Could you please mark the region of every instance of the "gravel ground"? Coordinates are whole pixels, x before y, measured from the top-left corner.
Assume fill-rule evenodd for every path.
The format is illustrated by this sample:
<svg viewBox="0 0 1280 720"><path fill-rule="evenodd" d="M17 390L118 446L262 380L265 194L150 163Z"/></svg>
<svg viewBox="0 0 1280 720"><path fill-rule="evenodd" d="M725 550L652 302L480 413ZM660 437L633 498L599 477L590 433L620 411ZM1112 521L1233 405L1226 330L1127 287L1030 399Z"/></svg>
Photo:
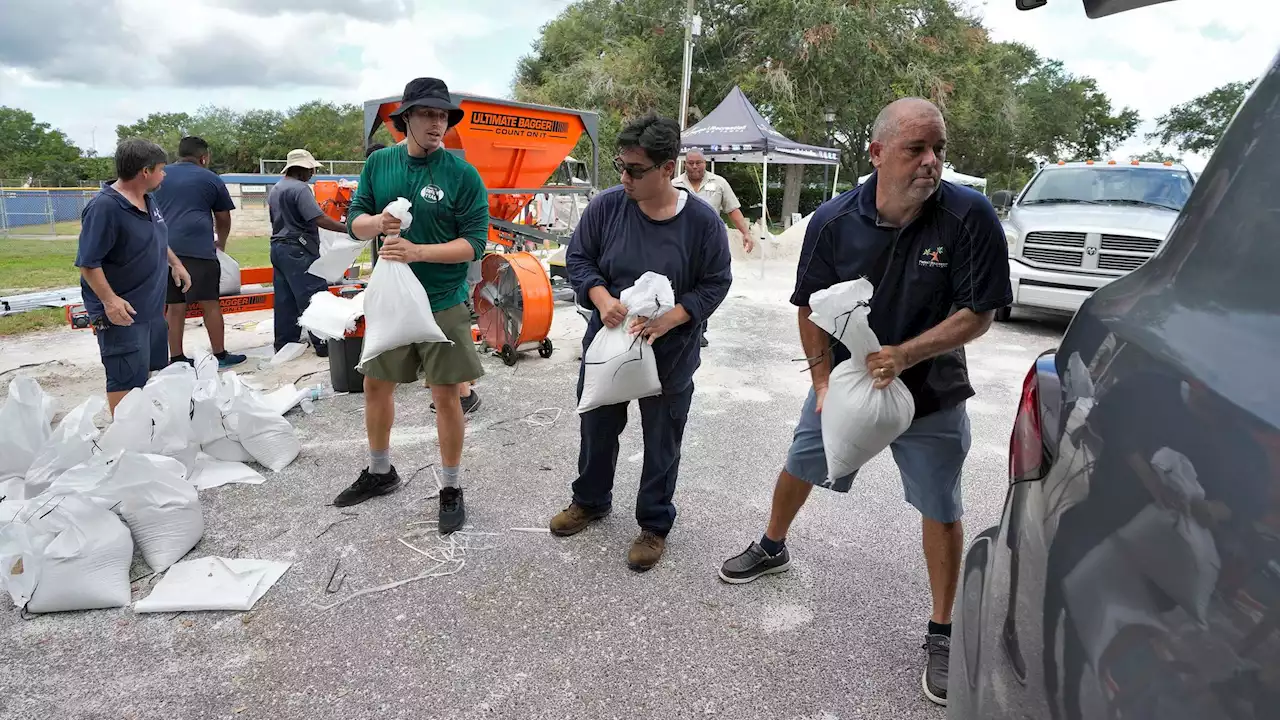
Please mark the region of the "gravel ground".
<svg viewBox="0 0 1280 720"><path fill-rule="evenodd" d="M325 506L366 464L361 397L344 395L321 401L313 415L290 414L304 445L302 457L260 486L226 486L204 493L207 531L193 554L292 560L293 566L252 612L135 615L129 608L23 619L12 609L0 615L0 718L307 718L680 718L717 716L738 719L942 718L918 688L929 599L917 523L887 452L867 466L849 496L816 490L790 535L794 570L741 587L721 584L714 569L762 533L773 483L806 391L793 310L786 302L794 266L778 264L762 279L757 265L739 266L731 297L714 319L686 435L677 500L680 514L661 565L644 575L626 569L625 552L636 531L633 513L641 447L637 409L624 437L613 516L568 540L514 528L541 528L568 500L579 437L572 396L583 323L569 307L558 307L553 335L559 348L549 361L530 353L513 369L487 357L483 408L470 422L463 468L472 531L465 562L442 566L459 571L359 598L328 611L317 608L358 590L420 575L438 564L398 542L433 516L432 470L415 471L437 459L428 391L408 386L399 391L393 462L410 483L404 490L347 511ZM964 479L968 537L996 521L1004 498L1007 439L1022 378L1037 352L1056 343L1066 323L1042 317L999 325L969 349L973 443ZM336 563L345 582L336 595L324 592ZM135 599L147 595L152 579L135 583ZM419 549L440 544L433 538L416 538Z"/></svg>

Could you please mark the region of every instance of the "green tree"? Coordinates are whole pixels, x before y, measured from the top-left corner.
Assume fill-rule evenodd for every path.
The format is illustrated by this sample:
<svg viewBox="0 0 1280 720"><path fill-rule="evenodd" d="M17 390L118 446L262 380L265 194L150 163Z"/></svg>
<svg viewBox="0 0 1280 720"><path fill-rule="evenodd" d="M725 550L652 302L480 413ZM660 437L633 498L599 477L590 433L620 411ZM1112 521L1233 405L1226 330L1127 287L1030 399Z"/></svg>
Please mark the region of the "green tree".
<svg viewBox="0 0 1280 720"><path fill-rule="evenodd" d="M1160 148L1150 149L1138 155L1132 157L1129 159L1141 162L1163 162L1182 163L1182 158L1168 153L1161 149Z"/></svg>
<svg viewBox="0 0 1280 720"><path fill-rule="evenodd" d="M363 122L363 108L353 104L340 105L319 101L314 101L292 108L280 126L279 137L285 147L284 152L293 148L306 148L319 160L363 160L361 137ZM283 152L278 157L284 158Z"/></svg>
<svg viewBox="0 0 1280 720"><path fill-rule="evenodd" d="M1240 81L1228 83L1189 101L1172 107L1167 113L1156 120L1156 130L1147 135L1147 139L1156 141L1162 146L1173 146L1184 152L1197 153L1209 152L1215 149L1229 122L1244 99L1253 81Z"/></svg>
<svg viewBox="0 0 1280 720"><path fill-rule="evenodd" d="M60 131L52 128L48 123L38 122L32 114L20 109L0 106L0 179L25 181L30 178L48 186L75 185L81 174L81 151Z"/></svg>

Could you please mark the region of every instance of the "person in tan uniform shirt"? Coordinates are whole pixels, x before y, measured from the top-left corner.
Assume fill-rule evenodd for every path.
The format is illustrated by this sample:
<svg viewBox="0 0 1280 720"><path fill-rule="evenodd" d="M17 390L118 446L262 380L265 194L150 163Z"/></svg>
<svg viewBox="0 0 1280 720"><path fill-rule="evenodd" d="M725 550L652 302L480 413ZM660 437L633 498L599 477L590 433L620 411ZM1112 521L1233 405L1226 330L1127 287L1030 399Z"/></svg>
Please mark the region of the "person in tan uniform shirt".
<svg viewBox="0 0 1280 720"><path fill-rule="evenodd" d="M685 172L673 179L672 183L675 187L684 188L707 203L720 215L728 215L735 228L741 233L744 249L749 254L753 251L754 245L747 222L741 210L741 205L729 183L722 177L707 170L707 160L700 150L692 149L685 155ZM706 336L707 324L705 320L701 327L700 340L701 346L705 347L709 344Z"/></svg>

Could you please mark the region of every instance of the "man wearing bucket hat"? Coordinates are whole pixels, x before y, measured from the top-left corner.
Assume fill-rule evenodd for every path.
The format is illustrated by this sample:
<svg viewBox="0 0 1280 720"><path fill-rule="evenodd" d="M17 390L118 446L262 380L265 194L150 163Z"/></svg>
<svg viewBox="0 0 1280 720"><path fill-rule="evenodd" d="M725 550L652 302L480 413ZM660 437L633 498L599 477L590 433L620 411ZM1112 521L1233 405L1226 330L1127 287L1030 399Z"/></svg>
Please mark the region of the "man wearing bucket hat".
<svg viewBox="0 0 1280 720"><path fill-rule="evenodd" d="M347 219L351 235L360 240L381 239L379 261L407 262L426 291L436 323L453 343L418 343L381 354L365 365L365 412L371 462L354 483L335 498L335 506L349 506L398 489L401 481L390 459L390 435L395 412L393 393L397 385L426 380L434 403L441 458L439 532L445 535L464 526L465 514L460 477L465 420L460 395L466 385L484 374L471 337L471 316L467 305L469 265L482 257L488 234L489 212L487 191L476 168L443 148L447 130L462 121L464 112L452 102L446 83L434 78L417 78L406 85L400 107L391 115L395 128L406 136L407 142L376 151L367 159ZM382 210L399 197L410 199L413 222L401 237L399 220Z"/></svg>
<svg viewBox="0 0 1280 720"><path fill-rule="evenodd" d="M278 351L287 344L299 342L301 337L298 319L307 308L313 294L326 290L327 284L324 279L308 273L308 267L320 257L319 228L346 233L345 226L324 214L308 184L320 164L306 149L295 149L288 153L282 179L273 186L268 196L268 206L272 228L270 255L273 268L274 312L274 349ZM325 343L311 334L311 343L321 357L328 356Z"/></svg>

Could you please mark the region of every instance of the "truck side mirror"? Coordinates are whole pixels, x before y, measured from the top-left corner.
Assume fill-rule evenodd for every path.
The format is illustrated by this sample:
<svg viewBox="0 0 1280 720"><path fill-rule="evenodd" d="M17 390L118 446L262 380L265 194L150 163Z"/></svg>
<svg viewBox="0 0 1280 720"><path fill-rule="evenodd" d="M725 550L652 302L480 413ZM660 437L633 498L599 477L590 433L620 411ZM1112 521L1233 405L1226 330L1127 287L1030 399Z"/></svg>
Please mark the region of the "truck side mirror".
<svg viewBox="0 0 1280 720"><path fill-rule="evenodd" d="M992 204L998 209L1009 209L1013 203L1013 195L1011 191L1007 190L1000 190L993 193L991 200Z"/></svg>

